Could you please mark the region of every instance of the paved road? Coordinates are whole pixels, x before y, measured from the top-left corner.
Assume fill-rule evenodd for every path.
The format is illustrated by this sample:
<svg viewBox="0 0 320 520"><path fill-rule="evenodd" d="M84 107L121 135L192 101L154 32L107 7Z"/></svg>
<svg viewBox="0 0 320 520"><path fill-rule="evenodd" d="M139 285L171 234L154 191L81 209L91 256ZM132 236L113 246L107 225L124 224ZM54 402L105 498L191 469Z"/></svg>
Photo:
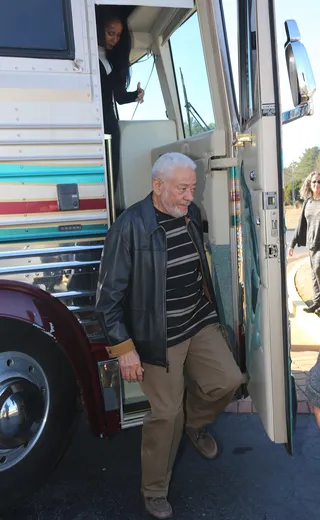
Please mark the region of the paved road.
<svg viewBox="0 0 320 520"><path fill-rule="evenodd" d="M306 520L319 518L319 488L320 434L317 430L312 416L299 416L296 437L296 454L292 459L282 446L272 444L265 435L256 415L246 415L224 414L218 421L215 427L217 438L223 441L223 453L216 461L210 462L201 459L186 440L177 464L171 489L170 498L175 510L175 520ZM2 520L138 520L150 518L144 513L139 495L140 467L139 457L140 429L126 431L111 440L105 441L91 437L85 425L81 424L70 449L44 489Z"/></svg>

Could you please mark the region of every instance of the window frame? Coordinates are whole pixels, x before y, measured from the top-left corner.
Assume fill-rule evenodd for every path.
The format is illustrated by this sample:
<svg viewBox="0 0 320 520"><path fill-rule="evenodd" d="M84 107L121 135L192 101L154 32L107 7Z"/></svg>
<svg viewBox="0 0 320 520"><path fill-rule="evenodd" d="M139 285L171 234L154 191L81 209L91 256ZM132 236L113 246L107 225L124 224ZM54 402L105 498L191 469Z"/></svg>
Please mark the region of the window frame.
<svg viewBox="0 0 320 520"><path fill-rule="evenodd" d="M130 84L128 88L128 92L135 92L131 90L132 76L132 70L134 66L147 61L152 60L152 64L151 69L149 75L147 79L147 87L149 82L152 78L155 72L158 81L162 100L165 111L167 113L167 109L159 75L156 64L156 60L159 59L153 53L147 52L138 59L134 61L130 64L131 74L131 79ZM167 114L165 118L138 119L134 118L136 112L139 106L135 101L135 109L133 109L132 117L130 119L122 117L121 114L122 109L120 107L128 105L128 103L124 103L123 105L114 102L114 106L116 117L118 121L130 121L134 122L143 121L163 121L168 120ZM148 103L148 99L146 96L147 101Z"/></svg>
<svg viewBox="0 0 320 520"><path fill-rule="evenodd" d="M178 102L178 110L180 123L183 133L183 138L186 139L186 133L183 119L183 115L182 111L180 98L177 79L175 66L174 61L172 48L171 43L171 39L169 38L168 42L170 57L172 70L174 81L175 88L177 96ZM187 21L188 17L185 21Z"/></svg>
<svg viewBox="0 0 320 520"><path fill-rule="evenodd" d="M187 110L182 98L178 85L177 75L173 49L171 40L172 34L169 39L170 57L171 55L172 66L178 99L179 103L179 107L181 122L183 130L184 138L188 139L195 136L203 135L208 132L214 130L210 128L199 133L190 135L186 135L186 130L185 123L188 123L188 121L184 121L183 116L183 108L185 108L187 117ZM182 24L177 27L173 34L189 21L193 16L197 16L198 25L200 33L201 47L203 54L204 64L207 75L207 69L205 61L203 42L201 35L200 26L198 16L198 11L196 7L195 7L184 20ZM216 124L215 117L214 109L212 106L213 117L213 121L214 129ZM200 114L198 114L203 121L207 125ZM195 119L192 113L191 115L193 119ZM208 85L209 88L209 82Z"/></svg>
<svg viewBox="0 0 320 520"><path fill-rule="evenodd" d="M226 49L226 55L228 66L230 73L231 94L234 107L235 114L238 124L240 120L240 113L239 109L240 101L240 92L238 92L239 96L239 100L237 100L236 88L235 81L235 76L232 64L230 51L229 44L228 32L223 1L224 0L219 0L222 23L224 38ZM237 41L237 55L239 60L239 41ZM238 69L238 79L241 72ZM236 87L239 88L239 83Z"/></svg>
<svg viewBox="0 0 320 520"><path fill-rule="evenodd" d="M247 126L249 122L253 120L258 116L260 111L259 107L260 89L257 46L257 28L256 5L256 0L245 0L239 3L239 11L238 15L239 31L239 79L240 85L239 100L240 108L241 128ZM255 18L254 21L255 31L252 31L252 18L253 14ZM241 42L246 42L246 45L241 45ZM253 35L256 36L253 42Z"/></svg>
<svg viewBox="0 0 320 520"><path fill-rule="evenodd" d="M0 56L3 57L26 58L49 59L60 60L75 60L75 39L74 35L72 11L71 0L62 0L63 17L67 48L66 50L62 50L36 49L26 48L0 47Z"/></svg>

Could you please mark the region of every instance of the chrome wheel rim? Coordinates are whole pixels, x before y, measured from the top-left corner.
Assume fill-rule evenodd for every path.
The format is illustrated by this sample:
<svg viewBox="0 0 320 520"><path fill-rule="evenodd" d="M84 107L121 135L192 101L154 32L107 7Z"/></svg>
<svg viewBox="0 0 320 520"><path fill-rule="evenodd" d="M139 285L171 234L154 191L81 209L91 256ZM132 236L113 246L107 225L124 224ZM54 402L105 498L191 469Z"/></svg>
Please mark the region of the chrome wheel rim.
<svg viewBox="0 0 320 520"><path fill-rule="evenodd" d="M48 413L50 401L49 386L46 375L37 361L29 355L16 351L0 353L0 472L7 470L17 464L29 454L39 439L47 422Z"/></svg>

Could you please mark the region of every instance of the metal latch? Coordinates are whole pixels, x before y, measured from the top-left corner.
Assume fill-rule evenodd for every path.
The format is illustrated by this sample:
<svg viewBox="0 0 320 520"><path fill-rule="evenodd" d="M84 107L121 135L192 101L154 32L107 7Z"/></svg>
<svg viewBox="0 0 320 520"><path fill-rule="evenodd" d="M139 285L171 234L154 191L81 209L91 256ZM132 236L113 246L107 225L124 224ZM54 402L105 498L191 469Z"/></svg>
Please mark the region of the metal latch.
<svg viewBox="0 0 320 520"><path fill-rule="evenodd" d="M277 209L278 205L278 201L277 192L265 192L264 195L263 208L266 209L270 210L271 209Z"/></svg>
<svg viewBox="0 0 320 520"><path fill-rule="evenodd" d="M73 70L76 72L84 72L84 61L81 59L79 59L75 58L73 62Z"/></svg>
<svg viewBox="0 0 320 520"><path fill-rule="evenodd" d="M252 133L242 133L236 132L235 139L233 146L238 147L243 147L245 143L249 143L252 144Z"/></svg>
<svg viewBox="0 0 320 520"><path fill-rule="evenodd" d="M267 245L267 254L268 258L277 258L278 256L278 246L273 244L269 245Z"/></svg>

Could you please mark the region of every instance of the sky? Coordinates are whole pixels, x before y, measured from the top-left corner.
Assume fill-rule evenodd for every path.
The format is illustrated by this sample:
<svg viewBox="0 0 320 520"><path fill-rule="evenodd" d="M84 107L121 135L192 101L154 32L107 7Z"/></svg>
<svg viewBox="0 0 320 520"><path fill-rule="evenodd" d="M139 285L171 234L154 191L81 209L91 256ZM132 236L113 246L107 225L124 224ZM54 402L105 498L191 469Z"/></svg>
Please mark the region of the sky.
<svg viewBox="0 0 320 520"><path fill-rule="evenodd" d="M209 91L198 22L197 15L194 15L174 33L171 39L172 50L180 97L180 101L184 120L186 120L180 74L180 67L183 74L189 100L207 124L214 122L214 116ZM286 111L293 107L285 59L284 45L286 40L284 25L285 20L294 19L298 24L301 35L301 40L308 52L317 85L320 91L320 73L319 44L317 37L319 31L320 9L320 0L308 0L308 8L304 8L299 0L275 0L277 31L278 57L282 111ZM132 76L130 90L134 90L139 80L143 89L150 78L145 94L145 102L137 108L135 115L135 104L125 105L119 108L120 119L131 119L133 115L135 120L166 119L165 107L155 67L153 68L153 57L144 57L144 62L135 64L132 68ZM298 161L305 149L315 146L320 146L319 130L320 126L320 95L318 90L314 98L314 104L315 112L313 116L304 118L283 126L283 150L284 166L288 166L293 161ZM223 0L234 79L237 91L238 79L238 65L237 16L236 0Z"/></svg>

